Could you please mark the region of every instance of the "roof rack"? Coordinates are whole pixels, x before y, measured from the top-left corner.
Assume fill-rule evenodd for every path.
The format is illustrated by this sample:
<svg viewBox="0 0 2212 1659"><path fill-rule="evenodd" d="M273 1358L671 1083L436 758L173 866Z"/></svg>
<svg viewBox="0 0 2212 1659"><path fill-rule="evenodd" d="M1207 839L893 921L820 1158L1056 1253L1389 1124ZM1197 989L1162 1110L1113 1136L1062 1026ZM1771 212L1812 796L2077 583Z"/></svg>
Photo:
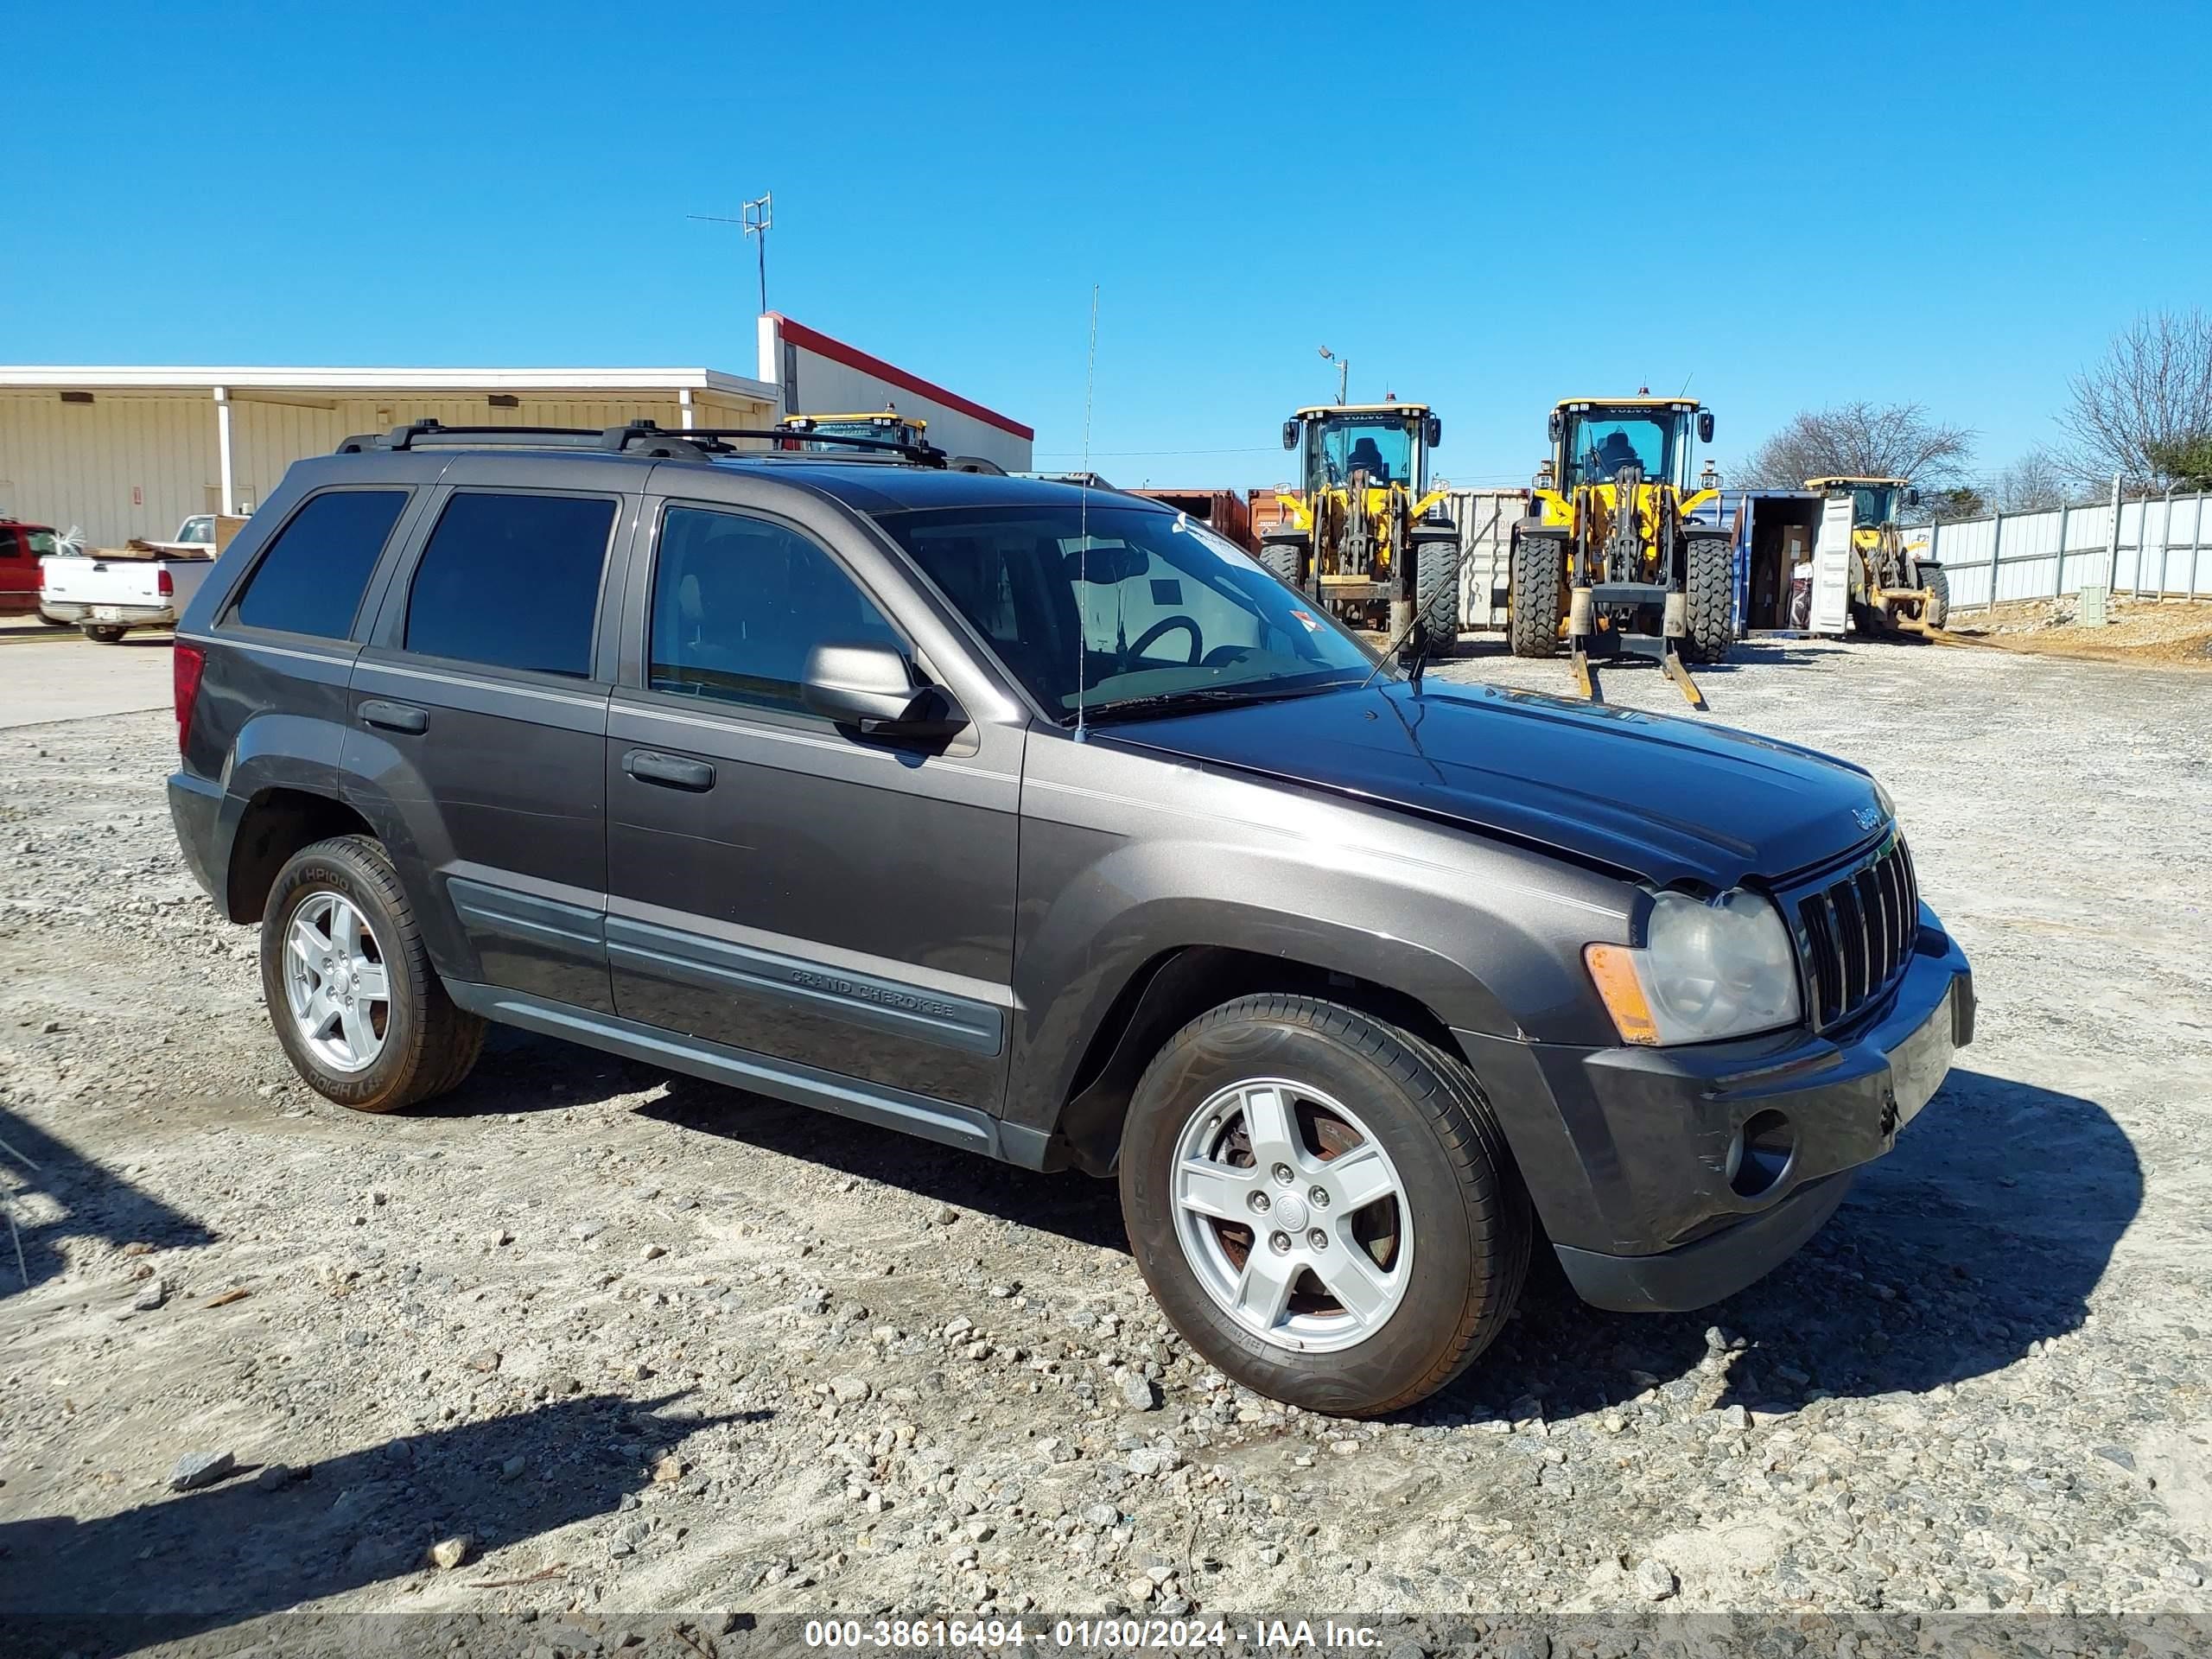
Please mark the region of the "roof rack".
<svg viewBox="0 0 2212 1659"><path fill-rule="evenodd" d="M759 439L777 447L766 453L797 454L788 447L799 441L887 454L913 464L940 468L950 464L944 452L930 444L856 437L796 437L788 429L705 428L666 430L650 419L637 419L620 426L599 429L511 425L449 426L427 416L383 433L350 435L339 445L336 454L399 451L447 446L587 449L618 454L635 451L661 458L703 458L710 455L761 454L736 448L730 439Z"/></svg>

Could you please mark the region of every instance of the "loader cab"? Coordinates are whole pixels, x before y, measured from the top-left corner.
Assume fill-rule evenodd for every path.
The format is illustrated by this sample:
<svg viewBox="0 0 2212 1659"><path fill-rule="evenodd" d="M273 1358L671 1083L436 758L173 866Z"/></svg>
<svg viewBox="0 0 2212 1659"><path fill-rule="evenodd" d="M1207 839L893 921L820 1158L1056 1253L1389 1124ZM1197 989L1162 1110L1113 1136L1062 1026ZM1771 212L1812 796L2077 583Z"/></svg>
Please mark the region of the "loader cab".
<svg viewBox="0 0 2212 1659"><path fill-rule="evenodd" d="M1284 448L1301 453L1300 489L1306 493L1346 487L1355 472L1363 472L1370 487L1398 486L1417 496L1428 490L1428 452L1440 442L1441 422L1426 405L1391 402L1376 405L1313 407L1299 410L1283 427Z"/></svg>
<svg viewBox="0 0 2212 1659"><path fill-rule="evenodd" d="M817 452L851 454L855 446L842 446L835 440L853 438L920 446L926 442L927 421L901 416L889 407L874 413L799 414L785 416L779 423L779 429L791 434L779 448Z"/></svg>
<svg viewBox="0 0 2212 1659"><path fill-rule="evenodd" d="M1900 508L1917 505L1919 495L1904 479L1840 476L1807 480L1805 487L1827 494L1850 493L1853 502L1853 526L1854 530L1879 530L1897 524Z"/></svg>
<svg viewBox="0 0 2212 1659"><path fill-rule="evenodd" d="M1621 399L1566 399L1555 406L1550 416L1551 470L1559 491L1570 492L1581 484L1611 484L1625 464L1637 463L1647 482L1671 484L1683 494L1691 492L1694 443L1712 442L1713 416L1694 401L1641 397Z"/></svg>

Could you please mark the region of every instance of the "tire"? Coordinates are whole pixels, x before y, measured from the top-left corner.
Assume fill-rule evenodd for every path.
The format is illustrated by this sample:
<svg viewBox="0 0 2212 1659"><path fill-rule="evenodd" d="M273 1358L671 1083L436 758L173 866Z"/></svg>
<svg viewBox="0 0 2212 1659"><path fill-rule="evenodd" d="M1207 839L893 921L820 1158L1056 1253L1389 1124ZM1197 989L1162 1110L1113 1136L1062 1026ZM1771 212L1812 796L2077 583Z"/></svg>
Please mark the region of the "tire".
<svg viewBox="0 0 2212 1659"><path fill-rule="evenodd" d="M1510 558L1510 639L1513 655L1524 658L1548 658L1557 655L1566 569L1566 550L1562 542L1555 538L1516 537L1511 544Z"/></svg>
<svg viewBox="0 0 2212 1659"><path fill-rule="evenodd" d="M1125 1224L1140 1269L1172 1324L1203 1357L1243 1386L1302 1408L1351 1417L1401 1411L1453 1381L1502 1331L1526 1278L1534 1227L1526 1195L1487 1100L1466 1068L1414 1036L1350 1007L1302 996L1261 994L1220 1006L1184 1027L1153 1058L1137 1088L1123 1131L1119 1178ZM1268 1195L1268 1220L1253 1228L1211 1217L1179 1200L1183 1172L1211 1164L1223 1174L1198 1183L1225 1211L1249 1213L1255 1191ZM1300 1166L1287 1186L1273 1178L1265 1134L1255 1160L1249 1111L1288 1126ZM1229 1303L1245 1286L1287 1285L1289 1300L1239 1317ZM1364 1179L1388 1185L1387 1197L1322 1205L1328 1182ZM1373 1299L1364 1319L1325 1289L1322 1268ZM1347 1158L1371 1142L1376 1151L1334 1178L1325 1148ZM1269 1249L1270 1222L1307 1240L1281 1252ZM1278 1118L1267 1106L1280 1086L1300 1103ZM1253 1279L1243 1266L1257 1260L1269 1269Z"/></svg>
<svg viewBox="0 0 2212 1659"><path fill-rule="evenodd" d="M1924 628L1939 631L1947 627L1949 601L1947 572L1941 567L1923 567L1921 570L1922 583L1929 596L1923 604L1920 620Z"/></svg>
<svg viewBox="0 0 2212 1659"><path fill-rule="evenodd" d="M1260 563L1266 570L1286 586L1300 591L1307 543L1305 537L1286 537L1264 538L1261 546Z"/></svg>
<svg viewBox="0 0 2212 1659"><path fill-rule="evenodd" d="M94 642L107 645L118 645L124 637L126 630L123 627L111 625L82 624L79 628L85 638Z"/></svg>
<svg viewBox="0 0 2212 1659"><path fill-rule="evenodd" d="M1724 659L1732 637L1733 567L1732 547L1724 537L1701 537L1688 539L1687 551L1686 631L1680 647L1681 656L1691 664L1711 664Z"/></svg>
<svg viewBox="0 0 2212 1659"><path fill-rule="evenodd" d="M355 1110L383 1114L420 1103L458 1087L473 1068L481 1051L486 1024L453 1004L429 958L409 903L383 847L365 836L345 836L318 842L297 852L280 870L270 891L261 927L261 966L264 1001L278 1039L300 1077L325 1097ZM360 1038L348 1014L321 1039L302 1030L302 1020L340 1017L334 994L303 1016L294 1010L294 994L316 981L320 995L339 982L313 969L296 976L294 956L287 948L297 922L335 944L342 940L334 900L352 908L363 941L353 950L344 989L359 995ZM352 977L351 966L381 967L385 988L382 1027L377 1027L372 979Z"/></svg>
<svg viewBox="0 0 2212 1659"><path fill-rule="evenodd" d="M1448 657L1457 647L1460 628L1459 584L1460 547L1456 540L1433 539L1415 542L1417 609L1424 625L1429 658Z"/></svg>

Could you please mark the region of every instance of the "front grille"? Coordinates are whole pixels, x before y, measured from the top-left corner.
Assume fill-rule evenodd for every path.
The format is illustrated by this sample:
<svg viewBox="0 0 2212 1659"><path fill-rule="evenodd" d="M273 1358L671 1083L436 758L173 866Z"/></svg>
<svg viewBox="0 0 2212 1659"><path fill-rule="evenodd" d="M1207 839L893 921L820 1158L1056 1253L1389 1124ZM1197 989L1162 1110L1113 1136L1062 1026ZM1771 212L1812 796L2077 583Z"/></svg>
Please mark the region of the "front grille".
<svg viewBox="0 0 2212 1659"><path fill-rule="evenodd" d="M1885 995L1903 972L1912 954L1917 933L1918 893L1910 852L1902 836L1894 833L1872 854L1843 874L1802 895L1796 903L1802 951L1817 1029L1825 1030L1844 1022Z"/></svg>

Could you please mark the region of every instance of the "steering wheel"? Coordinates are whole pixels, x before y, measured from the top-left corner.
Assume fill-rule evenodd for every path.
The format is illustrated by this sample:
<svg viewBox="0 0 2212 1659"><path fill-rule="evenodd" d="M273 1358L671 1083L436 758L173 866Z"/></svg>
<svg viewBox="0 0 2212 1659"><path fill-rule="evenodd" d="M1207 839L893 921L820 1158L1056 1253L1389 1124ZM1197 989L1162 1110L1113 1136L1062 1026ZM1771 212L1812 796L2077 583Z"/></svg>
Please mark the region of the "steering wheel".
<svg viewBox="0 0 2212 1659"><path fill-rule="evenodd" d="M1203 637L1198 625L1189 616L1179 613L1162 618L1144 632L1128 650L1131 657L1143 657L1147 647L1166 632L1179 629L1187 632L1191 641L1188 660L1191 666L1200 665L1204 653Z"/></svg>

